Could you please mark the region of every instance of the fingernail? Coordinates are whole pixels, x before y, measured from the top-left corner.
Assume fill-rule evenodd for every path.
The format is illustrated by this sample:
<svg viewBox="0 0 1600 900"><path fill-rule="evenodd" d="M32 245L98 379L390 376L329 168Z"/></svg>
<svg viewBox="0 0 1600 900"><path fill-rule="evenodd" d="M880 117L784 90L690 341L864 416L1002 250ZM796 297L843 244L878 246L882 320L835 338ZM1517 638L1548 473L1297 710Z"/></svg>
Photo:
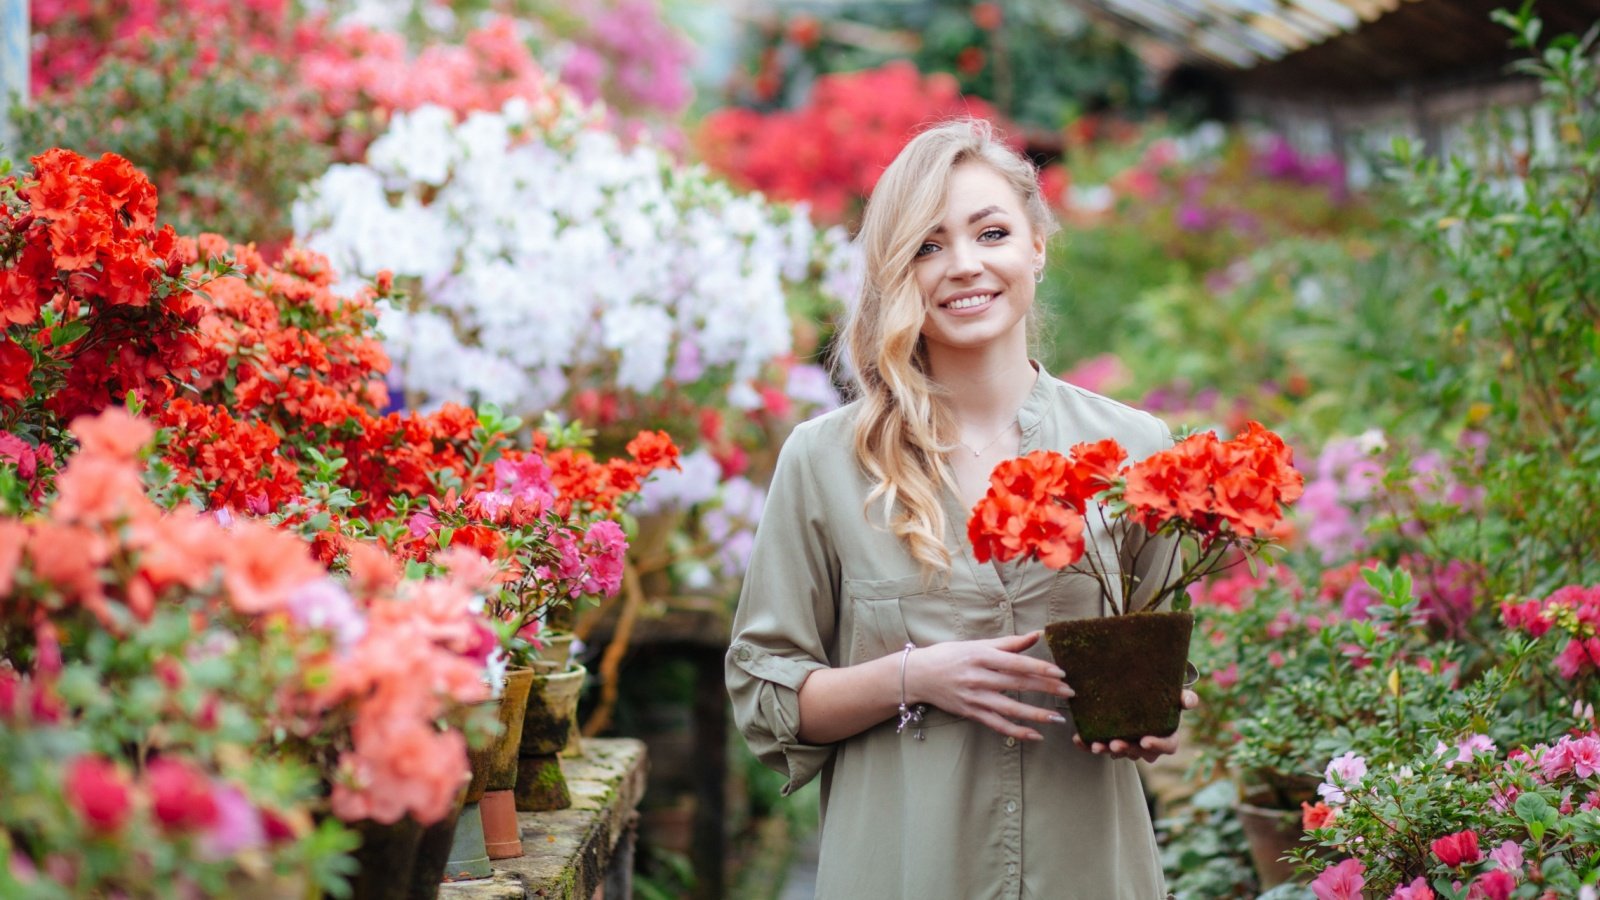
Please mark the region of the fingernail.
<svg viewBox="0 0 1600 900"><path fill-rule="evenodd" d="M1070 686L1063 686L1061 693L1062 696L1069 698L1075 697L1076 693Z"/></svg>
<svg viewBox="0 0 1600 900"><path fill-rule="evenodd" d="M1044 740L1043 735L1036 732L1030 732L1025 738L1030 741L1041 742Z"/></svg>
<svg viewBox="0 0 1600 900"><path fill-rule="evenodd" d="M1050 676L1056 678L1064 678L1066 673L1061 669L1057 667L1053 667L1049 670Z"/></svg>
<svg viewBox="0 0 1600 900"><path fill-rule="evenodd" d="M1056 724L1065 724L1066 721L1063 715L1053 713L1049 715L1049 721Z"/></svg>

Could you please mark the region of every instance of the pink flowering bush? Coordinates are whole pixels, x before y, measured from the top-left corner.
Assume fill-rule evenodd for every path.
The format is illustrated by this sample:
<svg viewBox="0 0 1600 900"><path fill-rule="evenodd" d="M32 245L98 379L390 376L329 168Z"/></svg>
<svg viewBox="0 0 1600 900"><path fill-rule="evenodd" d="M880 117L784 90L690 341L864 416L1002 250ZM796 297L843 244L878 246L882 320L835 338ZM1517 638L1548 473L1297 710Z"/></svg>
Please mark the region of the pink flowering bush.
<svg viewBox="0 0 1600 900"><path fill-rule="evenodd" d="M185 233L211 231L252 237L272 256L290 235L287 213L299 188L337 161L357 162L394 114L430 104L443 106L460 117L477 110L496 110L513 98L550 111L576 98L538 65L522 32L510 18L490 19L454 38L410 43L401 34L302 14L287 0L250 0L244 3L139 0L130 4L82 0L48 0L35 11L37 71L33 104L21 113L22 157L58 145L87 153L116 152L149 173L168 202L162 217Z"/></svg>
<svg viewBox="0 0 1600 900"><path fill-rule="evenodd" d="M490 695L484 668L496 642L491 628L471 612L473 595L484 588L470 576L402 581L397 563L373 546L354 549L348 578L334 582L303 539L260 521L162 509L146 495L141 458L156 429L117 409L72 423L79 447L55 480L53 498L35 513L0 518L0 743L0 775L8 801L0 811L0 832L16 842L0 859L0 874L26 884L57 884L64 894L142 893L179 883L211 895L249 872L307 872L331 887L353 842L337 820L436 821L447 815L466 774L465 709ZM477 718L470 729L480 734L490 723ZM164 852L146 852L156 834Z"/></svg>
<svg viewBox="0 0 1600 900"><path fill-rule="evenodd" d="M1332 864L1302 850L1305 863L1321 870L1311 885L1317 897L1460 898L1467 900L1582 897L1600 861L1600 739L1591 708L1571 717L1579 724L1555 741L1499 753L1488 740L1475 741L1468 754L1428 754L1349 779L1327 823L1313 831L1316 842L1340 860Z"/></svg>

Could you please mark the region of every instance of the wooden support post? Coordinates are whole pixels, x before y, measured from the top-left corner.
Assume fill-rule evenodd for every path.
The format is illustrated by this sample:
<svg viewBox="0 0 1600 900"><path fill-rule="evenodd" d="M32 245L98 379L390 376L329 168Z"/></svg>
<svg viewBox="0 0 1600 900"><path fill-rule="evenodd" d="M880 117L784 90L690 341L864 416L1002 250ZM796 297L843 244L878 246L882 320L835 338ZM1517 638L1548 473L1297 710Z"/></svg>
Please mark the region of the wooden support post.
<svg viewBox="0 0 1600 900"><path fill-rule="evenodd" d="M698 757L693 841L691 851L696 878L694 897L698 900L716 900L725 894L727 727L727 699L724 677L723 654L719 649L702 649L694 653L695 679L694 717L695 745Z"/></svg>

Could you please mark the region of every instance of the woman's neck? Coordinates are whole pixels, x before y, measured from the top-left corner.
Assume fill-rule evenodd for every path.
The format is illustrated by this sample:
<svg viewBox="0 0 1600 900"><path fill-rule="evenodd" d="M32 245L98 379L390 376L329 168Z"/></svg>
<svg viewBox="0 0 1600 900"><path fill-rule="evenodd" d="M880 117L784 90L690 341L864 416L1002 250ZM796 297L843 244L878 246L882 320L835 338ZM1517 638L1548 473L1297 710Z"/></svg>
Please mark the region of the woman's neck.
<svg viewBox="0 0 1600 900"><path fill-rule="evenodd" d="M985 433L995 431L1013 418L1035 385L1038 374L1025 354L1011 353L1001 356L994 354L945 354L936 355L929 360L932 378L948 391L946 401L959 426Z"/></svg>

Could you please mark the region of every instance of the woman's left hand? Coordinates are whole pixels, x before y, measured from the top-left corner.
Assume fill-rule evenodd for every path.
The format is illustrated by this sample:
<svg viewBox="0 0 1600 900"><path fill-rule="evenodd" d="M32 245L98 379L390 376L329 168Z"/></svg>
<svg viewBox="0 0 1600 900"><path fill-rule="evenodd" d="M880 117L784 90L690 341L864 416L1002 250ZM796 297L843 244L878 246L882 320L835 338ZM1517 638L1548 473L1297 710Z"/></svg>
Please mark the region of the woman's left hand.
<svg viewBox="0 0 1600 900"><path fill-rule="evenodd" d="M1074 733L1073 740L1078 747L1098 755L1103 754L1116 758L1126 758L1153 762L1161 756L1175 753L1179 745L1179 739L1175 733L1166 737L1144 736L1136 746L1122 740L1113 740L1108 743L1096 742L1086 745L1078 735ZM1187 710L1196 708L1199 704L1199 697L1194 691L1186 689L1182 693L1182 708Z"/></svg>

